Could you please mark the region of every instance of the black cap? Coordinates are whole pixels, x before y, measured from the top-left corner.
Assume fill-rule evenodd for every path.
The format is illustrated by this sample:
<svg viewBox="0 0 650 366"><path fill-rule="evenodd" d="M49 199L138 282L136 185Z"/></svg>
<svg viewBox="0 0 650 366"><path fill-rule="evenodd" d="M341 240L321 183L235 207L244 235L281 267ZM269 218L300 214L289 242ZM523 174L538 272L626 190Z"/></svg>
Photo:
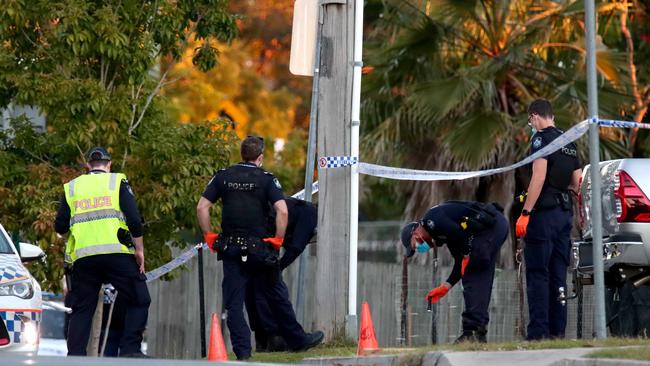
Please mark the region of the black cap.
<svg viewBox="0 0 650 366"><path fill-rule="evenodd" d="M401 233L401 241L405 248L405 256L410 257L415 254L415 250L411 246L411 239L414 229L418 226L418 222L411 222L403 227Z"/></svg>
<svg viewBox="0 0 650 366"><path fill-rule="evenodd" d="M88 151L87 158L88 162L99 161L111 161L111 156L106 149L100 146L95 146L97 147L94 147Z"/></svg>

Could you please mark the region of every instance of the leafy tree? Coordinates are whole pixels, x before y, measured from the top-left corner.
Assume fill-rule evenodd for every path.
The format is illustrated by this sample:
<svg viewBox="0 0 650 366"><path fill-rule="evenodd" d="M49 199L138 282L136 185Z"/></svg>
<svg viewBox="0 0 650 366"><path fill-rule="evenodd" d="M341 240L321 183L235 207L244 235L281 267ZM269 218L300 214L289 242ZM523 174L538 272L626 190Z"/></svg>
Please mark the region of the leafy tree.
<svg viewBox="0 0 650 366"><path fill-rule="evenodd" d="M177 81L163 88L164 95L171 100L180 121L186 123L195 123L221 116L232 120L234 129L241 138L249 134L257 134L286 139L295 122L295 115L299 100L293 92L284 86L270 87L270 79L260 75L250 61L253 51L250 46L239 41L235 41L231 45L215 44L215 48L221 50L220 67L204 72L192 66L191 57L185 57L170 70L170 78ZM195 45L190 44L185 53L191 53Z"/></svg>
<svg viewBox="0 0 650 366"><path fill-rule="evenodd" d="M650 2L632 1L623 0L606 2L601 7L602 16L600 23L604 42L616 48L625 53L629 74L629 92L632 98L622 110L621 114L625 119L640 122L649 122L648 113L650 105ZM640 157L648 156L650 152L650 130L630 129L628 135L629 147L634 155Z"/></svg>
<svg viewBox="0 0 650 366"><path fill-rule="evenodd" d="M433 0L422 2L388 0L370 36L367 62L373 71L364 79L364 156L380 162L422 169L456 171L482 169L507 165L527 155L529 130L526 124L526 106L534 99L540 97L550 99L554 105L559 126L565 127L586 117L586 82L582 1L549 1ZM398 187L409 196L405 213L409 218L421 213L432 203L452 198L501 201L509 207L516 188L525 188L525 181L514 173L464 181L409 183ZM598 55L600 117L616 117L629 100L627 70L624 54L608 46L599 38ZM605 158L627 155L624 134L612 129L603 131L601 155ZM587 149L584 144L581 151L586 158Z"/></svg>
<svg viewBox="0 0 650 366"><path fill-rule="evenodd" d="M205 72L216 66L218 53L213 46L214 41L229 43L236 35L236 17L228 11L226 0L124 1L47 0L21 1L4 2L0 13L0 108L11 104L37 106L47 117L47 131L37 133L23 117L12 121L13 127L0 135L0 211L3 223L9 230L39 244L48 254L48 261L34 270L47 288L58 292L62 275L62 256L64 243L53 233L53 222L63 183L83 172L84 152L94 145L105 145L113 155L115 170L125 172L130 179L145 221L146 266L150 269L170 259L170 250L166 244L183 245L179 232L195 227L195 204L210 175L228 163L234 136L222 120L193 125L179 125L171 117L169 101L159 95L161 87L171 81L168 76L191 40L197 43L192 55L192 64Z"/></svg>
<svg viewBox="0 0 650 366"><path fill-rule="evenodd" d="M205 72L192 66L191 55L196 47L192 41L187 45L184 57L170 70L169 77L177 82L163 86L162 92L172 103L174 112L179 120L185 123L196 123L222 116L233 121L232 127L239 137L255 134L265 137L267 144L265 167L279 178L286 194L291 194L302 188L304 179L306 130L308 126L309 104L312 78L292 76L289 72L289 58L293 0L262 0L253 2L233 2L230 9L235 12L244 15L237 21L240 37L232 43L212 42L220 55L219 67ZM285 146L283 151L275 150L275 143ZM233 160L239 159L238 151L233 151Z"/></svg>

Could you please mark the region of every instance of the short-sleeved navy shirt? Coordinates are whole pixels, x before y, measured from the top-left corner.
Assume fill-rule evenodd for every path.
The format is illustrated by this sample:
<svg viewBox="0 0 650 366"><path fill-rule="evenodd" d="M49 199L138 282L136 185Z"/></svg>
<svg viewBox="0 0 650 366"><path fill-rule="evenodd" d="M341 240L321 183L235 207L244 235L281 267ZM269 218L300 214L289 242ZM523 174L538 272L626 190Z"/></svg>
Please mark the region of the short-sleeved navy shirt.
<svg viewBox="0 0 650 366"><path fill-rule="evenodd" d="M268 236L268 231L266 226L269 209L275 202L284 199L281 185L276 177L251 163L240 163L225 169L221 170L211 179L202 195L205 198L214 204L221 198L223 206L221 231L225 235L246 235L261 238Z"/></svg>
<svg viewBox="0 0 650 366"><path fill-rule="evenodd" d="M571 183L573 171L581 168L577 153L577 148L575 143L571 142L555 152L542 158L548 160L547 173L542 192L551 188L562 191L566 190ZM530 154L532 155L543 148L565 132L553 126L552 126L536 132L531 139L531 145Z"/></svg>
<svg viewBox="0 0 650 366"><path fill-rule="evenodd" d="M470 242L471 234L464 230L460 224L464 216L468 215L469 209L468 204L461 201L454 201L440 204L429 209L425 214L421 221L422 225L435 241L438 246L446 244L451 254L455 261L454 266L447 280L452 286L459 281L461 277L461 264L464 255L470 254Z"/></svg>

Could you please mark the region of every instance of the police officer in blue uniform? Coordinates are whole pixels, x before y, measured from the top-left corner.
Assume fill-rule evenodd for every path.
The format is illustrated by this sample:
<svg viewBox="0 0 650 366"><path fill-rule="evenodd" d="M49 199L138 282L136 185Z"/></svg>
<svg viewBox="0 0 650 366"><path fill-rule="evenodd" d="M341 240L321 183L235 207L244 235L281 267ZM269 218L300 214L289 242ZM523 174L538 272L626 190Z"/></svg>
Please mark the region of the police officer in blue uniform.
<svg viewBox="0 0 650 366"><path fill-rule="evenodd" d="M280 259L280 270L282 271L292 264L295 260L305 249L316 232L318 211L314 204L297 198L287 197L285 199L288 209L288 223L283 246L284 252ZM256 352L278 352L287 350L286 343L280 334L278 324L280 320L275 317L266 299L251 285L247 290L246 306L251 328L255 332ZM288 299L288 289L281 277L277 284Z"/></svg>
<svg viewBox="0 0 650 366"><path fill-rule="evenodd" d="M310 348L320 343L324 336L322 332L305 333L301 325L297 322L287 294L279 284L280 280L278 253L283 243L288 217L288 212L279 181L271 174L262 169L264 142L260 137L249 136L241 144L241 151L242 162L219 172L210 180L197 205L197 215L206 243L215 249L223 261L224 273L222 292L233 349L239 361L247 359L251 356L250 330L244 318L243 308L248 283L252 282L256 290L267 300L271 310L279 320L279 332L287 342L290 349L297 351ZM213 233L210 222L210 209L220 198L223 204L221 230L221 235ZM270 237L267 228L267 217L271 206L276 210L275 237Z"/></svg>
<svg viewBox="0 0 650 366"><path fill-rule="evenodd" d="M532 165L532 175L523 209L516 223L516 235L523 238L529 311L529 323L527 329L527 340L564 337L567 317L567 311L564 300L566 285L567 268L569 264L571 245L570 234L572 227L572 194L577 193L581 172L575 143L570 143L552 154L535 160ZM553 111L549 101L541 99L532 102L528 109L528 121L534 132L531 142L531 154L535 153L563 134L561 130L555 127Z"/></svg>
<svg viewBox="0 0 650 366"><path fill-rule="evenodd" d="M141 344L148 317L148 308L151 301L144 273L143 227L133 192L125 177L118 182L113 181L121 174L111 174L111 157L107 150L101 147L95 147L88 152L88 174L96 178L105 177L109 184L96 188L94 179L89 181L89 177L81 176L67 184L70 197L62 196L54 223L55 231L60 235L70 234L65 255L75 255L68 296L72 308L67 335L68 355L85 355L90 333L92 319L96 308L98 294L102 283L110 282L117 289L124 304L124 328L119 341L120 357L148 358L141 351ZM97 191L109 197L113 194L115 183L119 184L118 200L120 205L109 209L111 200L94 200L94 204L103 203L108 209L85 212L72 212L71 205L83 206L74 199L87 196L89 191ZM119 243L103 245L94 245L94 240L106 240L116 239ZM105 234L98 234L93 231L105 231ZM128 248L134 248L136 252L130 253ZM128 231L121 227L125 225Z"/></svg>
<svg viewBox="0 0 650 366"><path fill-rule="evenodd" d="M401 234L401 241L405 248L405 256L410 257L416 253L425 253L434 245L439 247L446 244L454 260L454 266L447 280L429 292L426 298L429 304L437 302L461 279L464 291L465 309L462 315L462 333L456 342L486 342L487 326L489 319L488 311L496 263L500 249L507 236L508 224L499 205L495 203L483 203L468 201L449 201L430 208L421 220L410 223L403 227Z"/></svg>

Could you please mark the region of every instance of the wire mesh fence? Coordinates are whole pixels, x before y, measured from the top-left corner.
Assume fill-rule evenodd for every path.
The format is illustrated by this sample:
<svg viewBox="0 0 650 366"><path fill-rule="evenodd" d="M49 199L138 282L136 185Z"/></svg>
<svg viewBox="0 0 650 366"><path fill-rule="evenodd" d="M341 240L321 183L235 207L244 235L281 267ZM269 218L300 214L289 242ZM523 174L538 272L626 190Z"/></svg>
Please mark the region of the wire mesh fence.
<svg viewBox="0 0 650 366"><path fill-rule="evenodd" d="M402 247L398 240L401 222L360 223L359 232L357 314L361 314L361 303L366 300L370 305L376 334L381 347L414 346L453 342L460 334L463 308L462 283L458 284L428 313L425 295L447 277L453 265L445 247L439 250L439 266L435 269L432 251L404 261ZM194 358L200 354L199 317L194 315L198 310L197 262L189 262L189 271L183 272L172 282L156 281L149 285L153 300L149 318L148 342L152 353L161 357ZM525 279L518 277L518 270L510 268L498 268L495 275L489 312L488 340L492 342L522 340L528 320L528 312L525 293ZM593 287L585 287L581 306L578 298L567 301L568 321L566 331L567 338L591 338L593 333ZM635 292L629 291L611 295L624 300L631 297L634 301L618 302L617 326L636 332L637 324L644 324L650 330L650 292L646 298ZM205 278L208 279L206 305L208 312L223 311L220 293L222 274L221 264L216 261L205 261ZM305 277L306 284L302 298L305 303L304 319L299 319L307 331L319 329L317 324L318 298L314 284L316 272L308 270ZM290 291L291 298L296 304L297 292L297 264L282 272ZM307 256L307 269L314 269L318 258L308 249L303 255ZM331 271L347 271L346 259L342 259L341 265ZM514 255L504 248L500 256ZM225 338L229 344L227 327L223 327ZM569 280L567 294L571 295L573 291Z"/></svg>
<svg viewBox="0 0 650 366"><path fill-rule="evenodd" d="M431 311L427 311L426 296L433 286L431 281L415 279L408 281L408 298L405 305L401 296L403 277L394 278L396 284L395 305L398 310L395 315L400 321L399 332L394 338L394 345L419 346L438 343L451 343L462 333L462 313L464 309L463 290L460 283L450 290L448 294L432 307ZM519 278L515 270L496 270L489 309L490 319L488 327L488 340L492 342L502 342L524 339L528 318L528 306L525 294L526 289L525 278ZM584 288L580 315L578 297L566 301L568 316L566 338L592 337L593 329L593 304L591 287ZM443 273L448 272L451 268L443 268ZM568 293L572 293L571 285Z"/></svg>
<svg viewBox="0 0 650 366"><path fill-rule="evenodd" d="M428 312L425 298L429 291L447 278L452 264L444 248L440 250L440 265L435 269L432 253L403 262L403 252L396 236L399 231L399 223L383 222L360 225L359 258L361 262L359 268L359 298L370 302L380 343L386 346L419 346L437 343L449 343L454 341L462 332L462 315L464 307L462 283L460 282ZM525 274L524 269L496 269L489 310L488 341L495 342L521 340L525 338L528 315ZM582 295L573 298L574 290L569 272L566 294L569 298L566 302L568 317L566 331L566 338L591 338L593 331L593 287L583 287Z"/></svg>

